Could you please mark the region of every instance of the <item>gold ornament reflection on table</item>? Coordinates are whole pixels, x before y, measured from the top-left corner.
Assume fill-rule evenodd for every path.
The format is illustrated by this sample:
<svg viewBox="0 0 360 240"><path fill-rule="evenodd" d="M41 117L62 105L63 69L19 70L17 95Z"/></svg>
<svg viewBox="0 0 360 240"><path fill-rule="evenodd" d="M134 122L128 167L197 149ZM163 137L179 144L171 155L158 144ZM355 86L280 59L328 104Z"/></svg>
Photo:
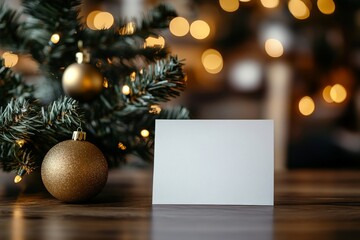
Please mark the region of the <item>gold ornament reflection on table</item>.
<svg viewBox="0 0 360 240"><path fill-rule="evenodd" d="M67 140L59 143L49 150L44 159L41 168L41 175L44 185L51 195L60 200L66 202L83 202L90 199L98 194L102 190L106 183L108 175L108 165L103 154L96 146L89 142L85 141L86 137L86 133L81 131L75 131L73 135L73 140Z"/></svg>
<svg viewBox="0 0 360 240"><path fill-rule="evenodd" d="M66 68L63 74L62 81L62 86L65 93L71 97L77 100L82 101L90 101L97 97L103 89L103 85L104 79L100 72L93 65L89 64L89 57L83 53L81 52L76 54L77 59L77 63L73 63Z"/></svg>

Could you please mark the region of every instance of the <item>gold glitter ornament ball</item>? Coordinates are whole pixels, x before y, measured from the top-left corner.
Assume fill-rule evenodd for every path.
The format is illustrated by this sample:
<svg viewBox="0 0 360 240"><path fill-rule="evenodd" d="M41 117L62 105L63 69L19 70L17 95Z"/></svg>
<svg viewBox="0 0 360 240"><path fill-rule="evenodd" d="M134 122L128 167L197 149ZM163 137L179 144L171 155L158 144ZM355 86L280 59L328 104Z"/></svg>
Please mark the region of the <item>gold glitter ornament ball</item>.
<svg viewBox="0 0 360 240"><path fill-rule="evenodd" d="M65 93L71 97L77 100L82 101L90 101L94 99L102 91L103 85L103 77L100 73L95 67L90 64L86 63L73 63L66 68L63 74L62 79L62 86Z"/></svg>
<svg viewBox="0 0 360 240"><path fill-rule="evenodd" d="M90 142L78 140L68 140L59 143L49 150L44 159L41 168L41 174L42 180L47 190L56 198L62 201L71 203L78 202L83 202L97 195L102 190L106 183L108 175L108 165L105 158L100 150Z"/></svg>

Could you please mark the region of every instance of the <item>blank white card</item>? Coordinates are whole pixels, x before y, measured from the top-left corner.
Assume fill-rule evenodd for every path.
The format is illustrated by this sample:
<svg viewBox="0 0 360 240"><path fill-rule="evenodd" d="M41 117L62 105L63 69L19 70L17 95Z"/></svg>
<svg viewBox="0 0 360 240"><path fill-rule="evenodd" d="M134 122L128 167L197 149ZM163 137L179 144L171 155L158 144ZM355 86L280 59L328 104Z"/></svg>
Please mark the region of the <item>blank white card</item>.
<svg viewBox="0 0 360 240"><path fill-rule="evenodd" d="M155 135L155 150L153 184L153 194L152 198L153 204L190 204L221 205L273 205L274 201L274 129L272 120L156 120Z"/></svg>

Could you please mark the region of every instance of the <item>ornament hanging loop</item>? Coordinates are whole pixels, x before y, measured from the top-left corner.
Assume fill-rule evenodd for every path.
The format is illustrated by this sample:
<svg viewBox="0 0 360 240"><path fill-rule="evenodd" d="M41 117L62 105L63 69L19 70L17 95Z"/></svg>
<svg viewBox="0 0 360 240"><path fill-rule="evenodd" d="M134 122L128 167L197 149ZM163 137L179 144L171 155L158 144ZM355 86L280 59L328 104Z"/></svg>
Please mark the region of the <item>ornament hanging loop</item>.
<svg viewBox="0 0 360 240"><path fill-rule="evenodd" d="M84 48L83 46L83 42L81 40L79 41L78 42L78 47L80 51L76 53L76 61L78 64L85 63L89 63L90 61L90 54L89 50Z"/></svg>
<svg viewBox="0 0 360 240"><path fill-rule="evenodd" d="M77 131L74 131L72 136L72 140L79 141L85 141L86 139L86 132L83 132L81 127L78 127Z"/></svg>

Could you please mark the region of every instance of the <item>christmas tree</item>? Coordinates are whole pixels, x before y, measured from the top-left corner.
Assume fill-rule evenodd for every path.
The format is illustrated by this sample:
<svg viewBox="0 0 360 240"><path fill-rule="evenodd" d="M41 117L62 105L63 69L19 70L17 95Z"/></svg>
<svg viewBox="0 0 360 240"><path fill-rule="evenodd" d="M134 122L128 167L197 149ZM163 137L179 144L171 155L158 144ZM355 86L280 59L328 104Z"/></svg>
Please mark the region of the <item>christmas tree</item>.
<svg viewBox="0 0 360 240"><path fill-rule="evenodd" d="M183 69L183 63L169 53L168 49L158 45L150 46L145 43L149 36L158 37L162 30L166 30L170 20L177 15L169 6L160 5L139 19L128 20L124 19L117 20L112 27L96 31L89 29L80 16L81 0L22 0L23 12L18 12L7 7L4 3L0 4L0 48L8 54L27 55L37 62L41 76L35 85L27 85L21 73L14 72L4 56L0 63L0 167L5 171L15 171L17 175L16 182L24 175L38 169L47 151L57 143L71 136L71 132L79 127L86 131L89 139L99 147L105 155L110 166L115 166L126 161L126 156L132 154L151 161L153 145L155 119L179 119L188 118L189 112L181 106L163 110L161 103L167 102L176 97L185 89L186 79ZM95 78L100 84L77 85L72 83L83 78ZM64 72L70 72L65 78ZM77 64L75 55L79 58Z"/></svg>

